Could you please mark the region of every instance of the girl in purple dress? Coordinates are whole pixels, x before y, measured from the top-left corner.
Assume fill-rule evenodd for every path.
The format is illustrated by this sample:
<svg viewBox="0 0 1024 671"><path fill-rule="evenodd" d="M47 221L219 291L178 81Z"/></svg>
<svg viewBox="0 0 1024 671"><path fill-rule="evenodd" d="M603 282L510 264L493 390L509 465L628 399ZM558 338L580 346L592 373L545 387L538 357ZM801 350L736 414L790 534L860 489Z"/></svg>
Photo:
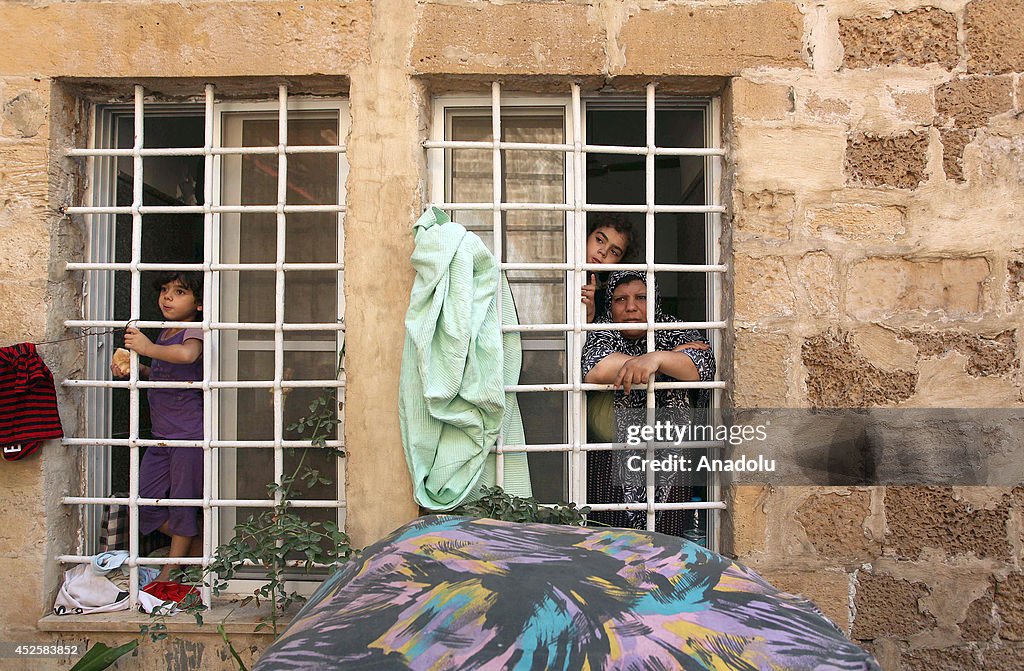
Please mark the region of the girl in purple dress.
<svg viewBox="0 0 1024 671"><path fill-rule="evenodd" d="M202 381L203 329L183 328L163 329L154 343L138 329L128 327L124 339L126 348L152 360L151 366L140 365L140 376L155 381ZM139 497L144 498L203 499L203 450L199 447L150 446L145 452L140 466ZM203 397L201 389L153 389L148 390L153 439L200 441L204 439L203 422ZM169 558L201 555L202 543L198 507L141 506L139 510L139 532L144 535L158 530L171 538ZM155 279L154 286L159 292L158 305L166 321L188 322L199 320L202 309L203 277L201 272L165 272ZM170 579L173 565L163 565L157 580ZM111 364L115 375L123 376L125 371Z"/></svg>

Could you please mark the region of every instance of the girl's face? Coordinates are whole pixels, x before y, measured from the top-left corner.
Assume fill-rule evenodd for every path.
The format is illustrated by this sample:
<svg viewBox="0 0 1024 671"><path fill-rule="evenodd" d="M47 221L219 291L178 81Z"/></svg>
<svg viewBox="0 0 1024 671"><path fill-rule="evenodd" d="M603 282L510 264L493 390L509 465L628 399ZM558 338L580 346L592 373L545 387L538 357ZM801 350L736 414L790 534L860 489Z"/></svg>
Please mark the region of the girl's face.
<svg viewBox="0 0 1024 671"><path fill-rule="evenodd" d="M172 321L195 321L198 313L202 308L192 290L182 286L179 280L175 279L161 287L158 304L165 319Z"/></svg>
<svg viewBox="0 0 1024 671"><path fill-rule="evenodd" d="M620 262L629 244L629 238L608 225L596 229L588 236L587 241L586 253L587 263L596 264L608 264Z"/></svg>

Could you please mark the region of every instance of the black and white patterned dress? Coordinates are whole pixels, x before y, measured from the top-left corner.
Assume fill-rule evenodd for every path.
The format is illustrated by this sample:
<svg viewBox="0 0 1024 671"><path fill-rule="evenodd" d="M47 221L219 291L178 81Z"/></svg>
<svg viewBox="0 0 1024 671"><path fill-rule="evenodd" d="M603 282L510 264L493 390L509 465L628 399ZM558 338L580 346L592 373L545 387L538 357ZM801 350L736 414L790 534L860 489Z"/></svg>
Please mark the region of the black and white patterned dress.
<svg viewBox="0 0 1024 671"><path fill-rule="evenodd" d="M627 503L646 502L646 477L644 471L632 471L626 465L630 456L645 454L641 450L601 451L588 453L588 503ZM589 331L584 345L581 358L583 379L601 360L614 353L639 356L647 353L646 334L638 339L625 338L622 331ZM628 395L618 388L614 393L616 441L625 443L629 426L646 423L646 390L634 388ZM690 398L687 390L679 389L656 390L655 402L658 419L670 418L677 423L689 421ZM690 480L678 473L655 484L655 502L683 502L691 500ZM709 341L696 329L655 331L655 351L669 351L682 344ZM591 514L592 519L600 523L629 528L646 528L646 511L609 511ZM713 380L717 365L712 350L689 349L676 354L691 358L703 382ZM664 511L656 514L656 531L682 536L685 517L682 511ZM645 282L645 275L635 271L612 272L607 291L609 298L618 285L638 279ZM656 309L655 321L659 323L681 321ZM706 406L708 393L703 390L697 394L697 407ZM594 323L612 323L607 312ZM656 381L675 381L666 375L658 374Z"/></svg>

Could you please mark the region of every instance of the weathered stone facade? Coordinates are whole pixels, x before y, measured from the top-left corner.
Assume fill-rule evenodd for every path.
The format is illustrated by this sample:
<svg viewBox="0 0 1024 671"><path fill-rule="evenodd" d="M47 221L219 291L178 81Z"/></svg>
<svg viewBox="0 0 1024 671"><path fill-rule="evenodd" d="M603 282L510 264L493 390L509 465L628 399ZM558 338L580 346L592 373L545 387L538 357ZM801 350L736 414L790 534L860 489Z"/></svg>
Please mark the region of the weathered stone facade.
<svg viewBox="0 0 1024 671"><path fill-rule="evenodd" d="M227 1L6 2L0 8L0 259L0 342L64 337L63 320L78 314L82 279L64 272L64 262L83 258L82 224L59 213L82 192L81 163L63 157L63 147L86 144L88 105L98 99L96 84L128 90L133 82L198 91L207 80L273 96L278 81L289 78L316 92L347 92L351 107L345 271L348 377L346 413L348 528L360 546L416 515L399 440L396 406L404 304L413 271L383 272L412 251L410 224L424 203L426 118L435 92L482 91L492 78L523 91L565 91L570 81L636 93L650 80L673 92L722 95L726 151L724 261L730 266L724 303L733 325L719 364L735 406L782 407L831 406L1018 407L1022 404L1020 323L1024 250L1024 6L1017 0L652 1L648 0L259 2ZM1024 654L1024 493L974 488L775 488L746 486L730 491L724 547L780 585L806 594L890 669L1017 669ZM78 523L56 498L80 477L78 454L51 443L40 458L1 464L0 570L19 579L0 593L0 627L6 640L126 641L135 625L108 626L106 633L39 631L37 621L51 605L60 571L51 558L72 548ZM120 668L233 668L218 636L180 626L173 641L144 648ZM46 358L58 378L80 376L84 358L79 343L48 348ZM79 396L62 390L65 430L73 436L81 423ZM236 633L236 645L255 656L266 638ZM52 668L45 660L19 668Z"/></svg>

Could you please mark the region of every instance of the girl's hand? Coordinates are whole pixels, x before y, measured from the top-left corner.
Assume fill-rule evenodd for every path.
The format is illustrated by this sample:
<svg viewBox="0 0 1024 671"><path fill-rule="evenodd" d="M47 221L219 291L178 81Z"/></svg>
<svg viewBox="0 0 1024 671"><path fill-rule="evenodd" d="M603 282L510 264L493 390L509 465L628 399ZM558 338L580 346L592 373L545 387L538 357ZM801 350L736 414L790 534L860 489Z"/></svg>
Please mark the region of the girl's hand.
<svg viewBox="0 0 1024 671"><path fill-rule="evenodd" d="M592 323L595 317L595 294L597 290L597 283L596 274L590 274L590 283L583 286L581 292L581 302L586 305L586 323Z"/></svg>
<svg viewBox="0 0 1024 671"><path fill-rule="evenodd" d="M127 349L132 350L143 356L150 356L149 351L153 344L151 340L139 330L133 327L128 327L125 331L124 342Z"/></svg>

